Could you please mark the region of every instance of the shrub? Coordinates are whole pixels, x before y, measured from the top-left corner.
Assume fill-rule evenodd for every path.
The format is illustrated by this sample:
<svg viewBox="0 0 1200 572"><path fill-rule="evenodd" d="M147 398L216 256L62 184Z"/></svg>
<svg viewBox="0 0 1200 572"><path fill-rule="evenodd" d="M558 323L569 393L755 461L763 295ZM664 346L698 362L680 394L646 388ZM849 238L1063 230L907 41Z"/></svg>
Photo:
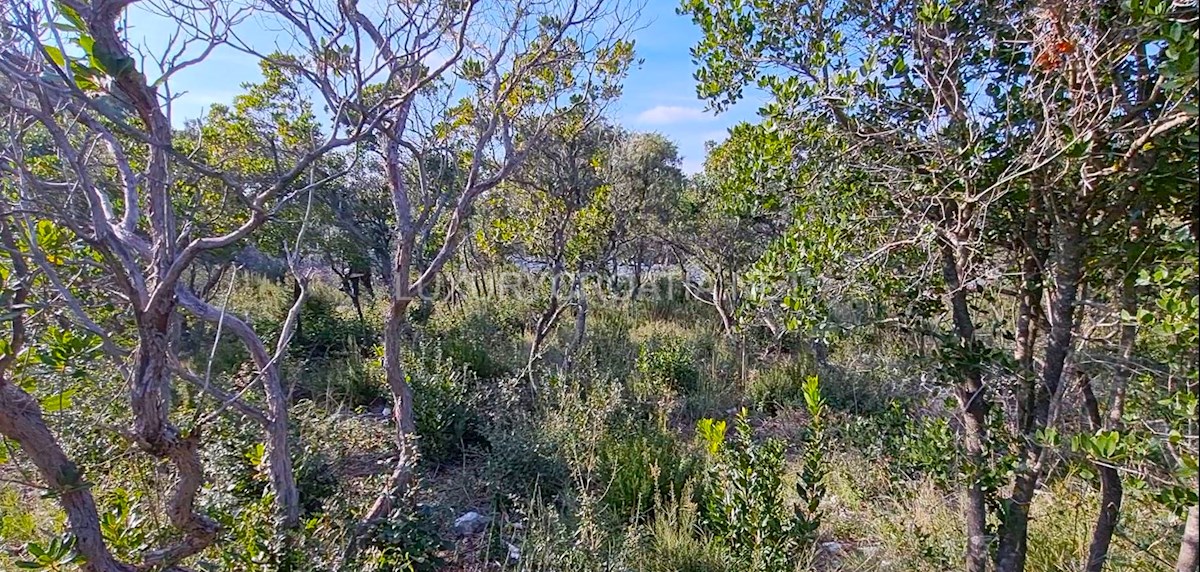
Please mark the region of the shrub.
<svg viewBox="0 0 1200 572"><path fill-rule="evenodd" d="M410 369L409 377L414 395L414 415L422 460L437 464L452 460L460 456L468 445L486 442L480 430L480 419L475 403L477 393L474 373L465 366L456 366L444 360L414 360Z"/></svg>
<svg viewBox="0 0 1200 572"><path fill-rule="evenodd" d="M305 361L291 374L303 384L297 392L304 397L310 397L332 408L343 407L354 409L385 403L389 396L378 355L365 357L352 342L344 358L327 361Z"/></svg>
<svg viewBox="0 0 1200 572"><path fill-rule="evenodd" d="M682 490L668 497L656 497L656 508L650 528L650 541L642 557L645 572L723 572L730 569L727 554L720 544L702 534L699 525L698 506L691 499L693 490L686 485Z"/></svg>
<svg viewBox="0 0 1200 572"><path fill-rule="evenodd" d="M275 534L273 523L274 508L272 495L267 494L258 499L232 507L228 510L213 511L213 515L225 533L225 542L218 543L217 557L220 565L208 565L207 570L239 570L249 572L297 571L306 569L310 563L311 556L293 548L287 536Z"/></svg>
<svg viewBox="0 0 1200 572"><path fill-rule="evenodd" d="M37 523L32 514L25 508L29 501L21 498L21 494L14 488L6 486L0 490L0 538L16 541L31 540L37 537ZM1 447L7 444L0 444Z"/></svg>
<svg viewBox="0 0 1200 572"><path fill-rule="evenodd" d="M763 369L755 371L747 382L746 396L757 410L773 414L782 407L801 402L804 394L803 388L805 380L816 373L814 362L805 354L798 355L782 360Z"/></svg>
<svg viewBox="0 0 1200 572"><path fill-rule="evenodd" d="M842 435L852 447L868 457L878 459L885 459L896 481L913 480L928 476L944 487L954 482L958 471L958 457L956 453L954 432L945 418L920 416L903 402L894 399L883 412L869 416L856 416L843 426Z"/></svg>
<svg viewBox="0 0 1200 572"><path fill-rule="evenodd" d="M639 346L631 341L630 334L633 322L625 311L614 311L602 306L590 312L585 340L578 363L593 368L603 375L615 379L626 379L633 369Z"/></svg>
<svg viewBox="0 0 1200 572"><path fill-rule="evenodd" d="M598 467L604 492L602 499L604 506L625 520L637 518L652 511L655 499L679 496L685 484L694 473L696 462L670 434L660 429L643 429L618 432L601 444Z"/></svg>
<svg viewBox="0 0 1200 572"><path fill-rule="evenodd" d="M532 498L536 495L548 499L555 499L566 489L571 471L556 446L527 429L489 432L489 450L484 468L484 480L496 504L502 507L512 506L515 500Z"/></svg>
<svg viewBox="0 0 1200 572"><path fill-rule="evenodd" d="M827 477L829 470L826 458L826 433L825 429L827 407L816 376L809 376L803 384L803 396L809 421L802 438L804 448L795 486L797 503L794 509L793 534L801 537L804 541L811 542L815 540L822 517L821 503L827 490Z"/></svg>
<svg viewBox="0 0 1200 572"><path fill-rule="evenodd" d="M339 302L343 297L331 289L314 285L310 288L310 292L301 309L296 331L290 345L293 354L306 359L322 361L348 356L359 348L374 346L376 333L354 315L339 311Z"/></svg>
<svg viewBox="0 0 1200 572"><path fill-rule="evenodd" d="M436 522L421 511L399 508L370 529L366 537L356 570L386 572L435 572L442 569L446 563L441 554L449 544L439 536ZM407 507L408 503L398 503L402 507Z"/></svg>
<svg viewBox="0 0 1200 572"><path fill-rule="evenodd" d="M307 441L301 441L299 446L294 448L293 453L297 458L294 464L294 470L303 514L308 515L320 514L324 509L325 502L337 493L339 483L331 465L324 453Z"/></svg>
<svg viewBox="0 0 1200 572"><path fill-rule="evenodd" d="M807 454L814 458L805 460L796 489L799 503L793 504L785 500L784 485L785 462L783 442L776 439L755 443L744 410L735 422L736 434L726 442L724 422L705 419L698 424L697 430L713 458L701 491L703 501L702 526L727 548L732 558L741 566L755 572L791 572L799 562L800 555L807 552L820 520L818 508L824 493L824 473L819 424L809 438ZM822 416L824 405L820 399L814 377L808 387L810 412L815 420Z"/></svg>
<svg viewBox="0 0 1200 572"><path fill-rule="evenodd" d="M686 392L695 390L699 384L699 373L693 363L691 352L681 340L673 338L659 340L655 339L645 343L640 347L635 366L640 376L640 386L650 391L660 388Z"/></svg>
<svg viewBox="0 0 1200 572"><path fill-rule="evenodd" d="M699 430L715 458L701 492L703 503L702 526L727 547L739 564L750 566L752 570L773 571L786 569L790 557L797 552L800 538L793 534L788 507L785 502L783 480L785 466L783 441L769 439L761 444L754 444L744 413L736 419L734 438L724 442L725 423L702 420Z"/></svg>
<svg viewBox="0 0 1200 572"><path fill-rule="evenodd" d="M504 377L516 369L513 365L519 362L517 341L524 326L517 308L509 304L501 304L491 300L482 300L434 314L430 320L426 333L437 343L443 357L458 365L467 367L481 379L495 379Z"/></svg>

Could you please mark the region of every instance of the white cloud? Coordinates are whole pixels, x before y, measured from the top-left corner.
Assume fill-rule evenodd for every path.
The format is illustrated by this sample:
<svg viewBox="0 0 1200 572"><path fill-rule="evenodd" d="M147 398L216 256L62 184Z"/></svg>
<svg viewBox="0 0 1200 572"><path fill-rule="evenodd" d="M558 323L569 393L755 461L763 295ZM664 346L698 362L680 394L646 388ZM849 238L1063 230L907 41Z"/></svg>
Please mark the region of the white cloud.
<svg viewBox="0 0 1200 572"><path fill-rule="evenodd" d="M650 124L669 124L690 121L707 121L714 118L700 108L677 106L669 106L659 105L641 112L637 117L638 122Z"/></svg>

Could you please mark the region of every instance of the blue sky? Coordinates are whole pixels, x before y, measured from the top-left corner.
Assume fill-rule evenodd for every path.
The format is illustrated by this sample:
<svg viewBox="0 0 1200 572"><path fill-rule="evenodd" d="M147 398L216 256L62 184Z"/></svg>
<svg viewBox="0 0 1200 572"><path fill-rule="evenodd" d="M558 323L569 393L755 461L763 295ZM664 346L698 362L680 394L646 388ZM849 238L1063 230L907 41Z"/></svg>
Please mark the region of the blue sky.
<svg viewBox="0 0 1200 572"><path fill-rule="evenodd" d="M705 141L724 139L727 128L741 121L754 121L759 102L746 100L719 115L706 110L705 103L697 98L692 75L694 68L689 51L700 37L700 31L687 17L675 14L678 1L662 0L647 0L642 28L635 33L635 44L638 56L645 61L640 68L632 71L626 83L623 96L613 108L613 117L630 130L660 132L675 141L684 160L684 168L689 174L698 171L703 163Z"/></svg>
<svg viewBox="0 0 1200 572"><path fill-rule="evenodd" d="M699 37L699 31L688 18L675 14L676 0L647 0L640 27L634 34L637 57L645 61L641 66L632 70L626 82L623 97L612 105L608 114L629 130L659 132L674 140L679 148L685 172L694 173L702 167L705 141L724 139L727 128L740 121L754 120L758 102L744 102L719 115L706 110L704 102L696 98L689 50ZM214 103L227 103L241 91L241 84L258 81L260 76L256 60L229 48L217 49L204 61L179 73L171 79L170 88L176 98L173 108L173 121L177 124L188 118L195 118ZM130 17L132 35L143 34L148 45L163 45L171 31L163 20L140 13L135 8ZM270 37L271 33L243 29L239 33ZM242 26L254 27L253 18Z"/></svg>

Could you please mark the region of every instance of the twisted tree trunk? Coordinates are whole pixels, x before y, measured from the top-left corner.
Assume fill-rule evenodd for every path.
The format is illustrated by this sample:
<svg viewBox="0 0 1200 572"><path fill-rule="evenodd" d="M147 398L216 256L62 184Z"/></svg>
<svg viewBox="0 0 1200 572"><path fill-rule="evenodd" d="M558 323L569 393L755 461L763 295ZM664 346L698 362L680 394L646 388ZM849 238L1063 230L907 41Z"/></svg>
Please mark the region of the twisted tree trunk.
<svg viewBox="0 0 1200 572"><path fill-rule="evenodd" d="M267 401L267 415L261 421L264 429L268 462L268 473L275 496L276 509L282 518L281 524L284 529L294 528L300 523L299 493L295 479L289 437L290 426L288 396L283 386L280 366L278 362L297 327L299 314L307 295L307 288L302 288L284 323L275 356L270 355L261 339L249 324L240 318L203 301L181 286L178 293L181 305L194 314L215 326L227 327L244 345L259 371Z"/></svg>
<svg viewBox="0 0 1200 572"><path fill-rule="evenodd" d="M1095 467L1100 478L1100 507L1093 530L1086 568L1086 572L1102 572L1107 561L1112 538L1120 518L1120 511L1123 500L1123 486L1116 468L1104 462L1095 462ZM1090 427L1093 432L1105 429L1120 431L1123 427L1122 419L1125 392L1129 382L1135 374L1132 362L1137 333L1137 325L1129 323L1122 325L1120 342L1122 366L1115 385L1106 423L1104 419L1089 375L1081 374L1080 380ZM1137 304L1134 280L1131 275L1122 279L1121 296L1121 311L1127 315L1137 315ZM1131 253L1130 263L1136 255Z"/></svg>
<svg viewBox="0 0 1200 572"><path fill-rule="evenodd" d="M413 403L413 394L411 386L407 381L402 360L402 345L407 342L407 300L396 300L391 304L385 325L383 366L393 401L392 414L395 425L395 442L398 457L394 470L385 487L363 519L367 522L376 521L387 516L395 506L395 501L406 493L412 480L417 454L414 438L416 430Z"/></svg>
<svg viewBox="0 0 1200 572"><path fill-rule="evenodd" d="M1104 462L1096 461L1094 465L1100 477L1101 506L1097 517L1088 551L1088 558L1085 568L1086 572L1102 572L1106 563L1111 542L1119 517L1123 494L1122 484L1116 468ZM1104 428L1099 406L1089 375L1085 373L1080 373L1080 385L1084 398L1090 428L1095 432Z"/></svg>
<svg viewBox="0 0 1200 572"><path fill-rule="evenodd" d="M216 540L219 530L218 523L196 511L195 502L204 480L203 469L198 450L201 436L198 429L185 435L169 421L170 404L169 400L171 373L167 343L171 302L138 315L139 344L135 355L134 375L130 388L130 401L134 419L134 435L140 447L148 453L174 465L176 479L167 505L167 517L182 536L175 544L146 554L145 565L169 568L183 559L201 552Z"/></svg>
<svg viewBox="0 0 1200 572"><path fill-rule="evenodd" d="M69 459L44 421L38 402L31 396L0 376L0 434L16 442L37 468L48 489L54 493L66 515L70 531L74 535L79 553L87 560L83 568L87 572L133 572L135 568L117 561L108 550L101 533L97 508L89 487L84 483L83 476L76 464Z"/></svg>

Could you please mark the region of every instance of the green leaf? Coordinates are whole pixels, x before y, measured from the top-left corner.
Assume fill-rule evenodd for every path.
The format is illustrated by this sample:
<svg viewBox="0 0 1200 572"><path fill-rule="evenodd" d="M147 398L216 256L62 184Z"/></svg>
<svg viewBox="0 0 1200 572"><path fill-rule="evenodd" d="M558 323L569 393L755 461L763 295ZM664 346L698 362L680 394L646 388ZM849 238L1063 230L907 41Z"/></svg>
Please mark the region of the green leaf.
<svg viewBox="0 0 1200 572"><path fill-rule="evenodd" d="M68 409L71 407L73 395L78 391L74 388L69 388L59 393L44 398L39 402L44 413L52 413Z"/></svg>
<svg viewBox="0 0 1200 572"><path fill-rule="evenodd" d="M94 40L91 36L87 35L82 35L75 41L84 51L90 58L93 53L94 44Z"/></svg>
<svg viewBox="0 0 1200 572"><path fill-rule="evenodd" d="M80 15L71 7L60 0L53 3L61 15L73 26L75 31L83 32L87 29L87 25Z"/></svg>
<svg viewBox="0 0 1200 572"><path fill-rule="evenodd" d="M66 60L63 52L56 47L50 46L43 46L43 48L50 59L54 64L60 68L65 69L66 67Z"/></svg>

